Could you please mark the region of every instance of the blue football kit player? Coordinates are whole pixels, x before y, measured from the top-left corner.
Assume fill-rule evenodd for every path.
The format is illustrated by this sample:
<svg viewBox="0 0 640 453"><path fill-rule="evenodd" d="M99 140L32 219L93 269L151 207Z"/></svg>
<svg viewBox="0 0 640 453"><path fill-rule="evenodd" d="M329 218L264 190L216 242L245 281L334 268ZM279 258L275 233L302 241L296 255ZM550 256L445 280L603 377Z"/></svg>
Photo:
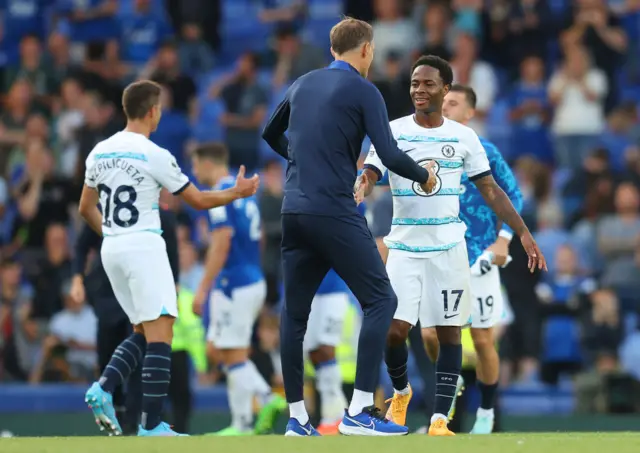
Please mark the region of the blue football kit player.
<svg viewBox="0 0 640 453"><path fill-rule="evenodd" d="M272 393L271 388L248 357L254 325L260 313L266 297L266 285L261 266L260 244L262 236L260 212L256 198L252 196L209 211L211 231L211 241L206 260L204 275L195 296L194 309L201 313L205 302L209 298L209 322L207 338L221 354L221 360L226 369L228 382L227 391L232 420L231 426L219 432L218 435L243 435L270 431L277 415L287 407L284 399ZM234 184L234 178L229 175L227 148L222 144L214 143L197 148L193 160L193 171L198 181L222 190ZM257 397L262 409L253 430L253 397Z"/></svg>
<svg viewBox="0 0 640 453"><path fill-rule="evenodd" d="M460 201L460 217L467 226L465 236L471 272L470 288L472 301L471 322L471 332L478 359L476 370L478 384L481 395L481 403L473 429L471 434L488 434L492 432L494 423L494 409L499 371L499 357L495 348L494 327L503 322L505 310L498 266L505 266L510 262L509 245L514 231L504 223L500 222L493 210L489 207L480 192L465 174L461 180ZM522 198L515 177L499 151L491 142L481 139L481 143L486 152L494 178L510 199L515 209L520 212L522 205ZM472 88L455 84L445 98L443 106L443 113L445 117L465 124L473 117L476 97ZM436 335L427 335L428 341L433 341Z"/></svg>

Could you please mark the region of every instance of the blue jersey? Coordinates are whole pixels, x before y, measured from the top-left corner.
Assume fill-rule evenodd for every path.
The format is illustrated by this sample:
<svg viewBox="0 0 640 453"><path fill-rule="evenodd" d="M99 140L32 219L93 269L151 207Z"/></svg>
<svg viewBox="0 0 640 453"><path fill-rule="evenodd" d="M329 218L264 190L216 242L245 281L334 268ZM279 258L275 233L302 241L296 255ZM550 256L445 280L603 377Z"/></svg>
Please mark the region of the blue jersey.
<svg viewBox="0 0 640 453"><path fill-rule="evenodd" d="M470 265L473 265L478 258L497 238L499 220L493 211L485 202L480 192L464 173L461 180L460 211L460 217L465 223L467 227L465 237ZM491 143L481 138L481 143L485 149L490 165L493 176L498 184L508 196L518 212L522 209L523 199L513 173L497 148ZM502 223L502 229L512 232L508 225Z"/></svg>
<svg viewBox="0 0 640 453"><path fill-rule="evenodd" d="M338 275L333 269L330 269L318 289L316 294L320 295L338 293L344 293L349 292L348 286L346 284ZM365 215L366 207L365 203L361 203L357 208L361 215Z"/></svg>
<svg viewBox="0 0 640 453"><path fill-rule="evenodd" d="M233 230L230 249L226 262L216 282L216 288L220 289L229 295L233 289L255 283L263 279L260 250L261 232L261 220L257 199L253 196L243 199L239 199L228 205L215 208L209 211L209 219L212 232L218 228L229 227ZM215 190L222 190L233 187L235 183L234 177L226 177L216 185Z"/></svg>

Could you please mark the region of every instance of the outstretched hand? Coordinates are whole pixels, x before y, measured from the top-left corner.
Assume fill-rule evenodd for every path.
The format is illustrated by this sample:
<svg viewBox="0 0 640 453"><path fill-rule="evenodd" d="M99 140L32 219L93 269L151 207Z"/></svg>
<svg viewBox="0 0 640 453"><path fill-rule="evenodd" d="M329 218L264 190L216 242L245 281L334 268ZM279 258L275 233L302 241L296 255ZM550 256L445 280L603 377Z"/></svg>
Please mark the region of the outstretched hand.
<svg viewBox="0 0 640 453"><path fill-rule="evenodd" d="M363 202L366 196L365 192L368 185L368 178L364 172L357 179L354 188L354 198L357 204L358 205Z"/></svg>
<svg viewBox="0 0 640 453"><path fill-rule="evenodd" d="M259 187L259 177L256 173L250 178L245 178L245 172L246 170L244 165L241 165L236 178L235 188L241 198L245 198L254 195L257 191Z"/></svg>

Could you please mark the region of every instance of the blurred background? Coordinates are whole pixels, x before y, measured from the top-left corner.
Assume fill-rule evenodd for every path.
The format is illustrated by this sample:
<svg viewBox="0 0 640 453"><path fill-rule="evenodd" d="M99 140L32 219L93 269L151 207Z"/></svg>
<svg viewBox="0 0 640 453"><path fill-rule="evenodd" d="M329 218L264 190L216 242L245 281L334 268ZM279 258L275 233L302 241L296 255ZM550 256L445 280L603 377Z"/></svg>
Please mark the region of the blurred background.
<svg viewBox="0 0 640 453"><path fill-rule="evenodd" d="M242 164L262 174L261 202L264 232L264 269L269 282L269 296L256 330L252 358L276 389L282 384L278 355L278 315L280 302L279 215L284 171L282 161L260 140L260 129L292 80L330 62L328 32L343 13L373 23L377 53L370 77L383 93L391 120L413 112L408 93L410 64L420 54L436 54L452 62L456 82L471 85L478 94L478 113L472 126L479 134L495 142L515 171L525 198L524 216L550 262L549 273L530 275L517 239L511 249L515 261L503 271L504 290L511 308L499 347L502 360L500 409L502 430L583 430L638 429L640 406L640 135L640 0L0 0L0 429L20 435L92 434L95 429L83 403L84 385L96 377L96 332L98 320L90 303L76 304L68 296L74 238L80 224L75 210L84 176L84 160L95 144L124 127L120 98L123 86L139 78L150 78L164 85L164 117L152 140L171 151L188 174L190 165L189 151L198 143L223 140L229 148L233 167ZM227 423L224 377L216 365L216 353L199 336L188 351L193 361L191 432L211 431ZM180 293L187 298L198 286L208 239L206 218L167 196L166 204L179 217ZM354 301L339 352L346 387L352 382L359 309ZM379 187L368 202L368 218L373 230L385 231L390 197L388 190ZM424 423L420 378L412 368L416 392L410 424ZM474 387L469 385L460 412L475 411L478 402ZM473 351L467 347L464 365L473 376ZM389 394L389 382L382 372L380 395Z"/></svg>

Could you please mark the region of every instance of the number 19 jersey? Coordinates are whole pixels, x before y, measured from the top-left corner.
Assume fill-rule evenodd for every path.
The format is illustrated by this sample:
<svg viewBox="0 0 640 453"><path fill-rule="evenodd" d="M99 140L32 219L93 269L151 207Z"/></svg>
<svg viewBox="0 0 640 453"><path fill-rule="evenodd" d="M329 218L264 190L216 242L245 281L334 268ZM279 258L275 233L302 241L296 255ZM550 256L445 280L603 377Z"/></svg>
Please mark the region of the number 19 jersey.
<svg viewBox="0 0 640 453"><path fill-rule="evenodd" d="M431 193L424 193L419 184L389 172L389 182L393 199L393 215L391 231L384 241L389 249L402 251L416 258L427 258L452 249L464 239L466 228L459 216L459 199L462 175L464 171L471 180L491 174L490 166L485 152L476 133L468 127L459 123L445 118L443 124L436 128L423 128L415 122L414 115L409 115L396 120L390 123L391 131L400 148L422 166L431 161L435 162L437 183ZM370 168L377 172L381 178L387 170L372 146L365 162L365 168Z"/></svg>
<svg viewBox="0 0 640 453"><path fill-rule="evenodd" d="M96 145L87 158L86 163L85 184L99 192L103 218L103 236L112 236L143 231L161 232L159 209L160 188L164 187L176 196L190 184L188 177L184 175L171 153L165 149L159 147L143 135L127 131L121 131Z"/></svg>

